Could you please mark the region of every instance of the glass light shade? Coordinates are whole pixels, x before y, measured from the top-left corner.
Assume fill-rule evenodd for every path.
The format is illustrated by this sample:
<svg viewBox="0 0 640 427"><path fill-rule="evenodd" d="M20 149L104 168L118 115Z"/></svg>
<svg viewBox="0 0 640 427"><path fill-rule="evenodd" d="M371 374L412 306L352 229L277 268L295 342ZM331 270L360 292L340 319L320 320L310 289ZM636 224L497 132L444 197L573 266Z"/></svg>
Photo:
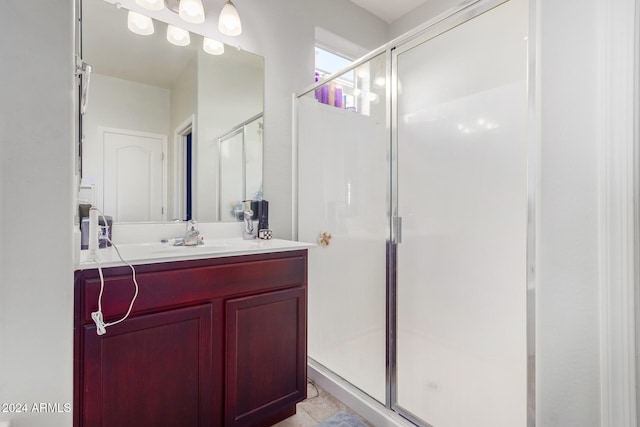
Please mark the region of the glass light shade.
<svg viewBox="0 0 640 427"><path fill-rule="evenodd" d="M202 23L205 19L205 15L203 5L201 0L180 0L179 7L179 16L184 20L191 23Z"/></svg>
<svg viewBox="0 0 640 427"><path fill-rule="evenodd" d="M142 35L148 35L153 34L154 30L153 22L150 17L137 13L138 12L129 11L128 14L127 23L129 30L137 34Z"/></svg>
<svg viewBox="0 0 640 427"><path fill-rule="evenodd" d="M168 25L166 37L169 42L175 45L180 46L186 46L190 44L190 36L189 32L181 28L172 25Z"/></svg>
<svg viewBox="0 0 640 427"><path fill-rule="evenodd" d="M241 26L241 22L237 11L235 7L231 1L227 1L224 6L220 14L219 18L218 27L220 32L226 35L231 36L236 36L241 34L242 30Z"/></svg>
<svg viewBox="0 0 640 427"><path fill-rule="evenodd" d="M162 10L164 7L164 0L136 0L136 4L137 4L141 7L146 9L155 11Z"/></svg>
<svg viewBox="0 0 640 427"><path fill-rule="evenodd" d="M224 44L216 40L204 37L203 42L203 50L207 53L214 55L220 55L224 53Z"/></svg>

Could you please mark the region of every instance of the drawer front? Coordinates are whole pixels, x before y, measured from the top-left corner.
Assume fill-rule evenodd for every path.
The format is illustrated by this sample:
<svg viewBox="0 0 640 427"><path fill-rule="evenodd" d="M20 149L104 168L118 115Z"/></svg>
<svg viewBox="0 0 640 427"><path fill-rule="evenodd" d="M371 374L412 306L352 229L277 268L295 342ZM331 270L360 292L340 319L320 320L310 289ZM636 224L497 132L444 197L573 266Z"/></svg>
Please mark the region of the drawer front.
<svg viewBox="0 0 640 427"><path fill-rule="evenodd" d="M199 302L221 297L238 296L306 284L307 276L307 260L306 255L222 264L189 268L168 269L166 264L159 265L157 272L145 265L145 272L135 275L140 289L132 311L132 315L160 310L172 307L190 305ZM128 308L135 289L131 274L110 275L106 268L102 301L102 309L105 321L112 321L122 317ZM82 276L76 278L76 286L80 286L80 323L92 323L91 312L97 311L100 288L100 280L93 272L88 279Z"/></svg>

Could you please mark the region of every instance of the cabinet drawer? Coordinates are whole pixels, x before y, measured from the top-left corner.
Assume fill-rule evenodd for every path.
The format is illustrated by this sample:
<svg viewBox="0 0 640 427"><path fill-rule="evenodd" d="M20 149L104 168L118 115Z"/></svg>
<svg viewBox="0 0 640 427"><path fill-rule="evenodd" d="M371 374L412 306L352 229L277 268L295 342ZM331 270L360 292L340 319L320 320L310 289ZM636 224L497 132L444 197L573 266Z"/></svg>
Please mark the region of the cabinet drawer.
<svg viewBox="0 0 640 427"><path fill-rule="evenodd" d="M290 287L306 283L307 265L306 256L299 255L259 260L251 257L245 262L241 256L226 264L220 264L219 260L207 265L205 261L193 262L177 262L147 266L136 274L139 290L139 294L132 310L132 315L160 310L172 307L189 305L224 296L234 296ZM130 270L116 269L104 269L105 284L102 300L103 315L107 322L121 317L127 310L134 292L134 287ZM80 294L81 308L79 321L84 324L92 322L90 313L97 310L97 302L100 291L100 279L96 270L87 270L76 273L76 287Z"/></svg>

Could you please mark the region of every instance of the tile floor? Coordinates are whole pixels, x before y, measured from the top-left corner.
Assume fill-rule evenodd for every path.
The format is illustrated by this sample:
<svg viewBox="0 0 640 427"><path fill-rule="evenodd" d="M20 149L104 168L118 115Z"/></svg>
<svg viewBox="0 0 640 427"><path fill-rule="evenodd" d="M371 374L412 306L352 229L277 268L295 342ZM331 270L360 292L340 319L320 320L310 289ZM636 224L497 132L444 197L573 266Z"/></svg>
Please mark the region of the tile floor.
<svg viewBox="0 0 640 427"><path fill-rule="evenodd" d="M307 385L307 399L297 405L297 413L293 416L282 421L272 427L311 427L328 418L337 412L342 411L350 412L362 420L367 425L372 426L359 416L352 410L329 393L323 390L310 381Z"/></svg>

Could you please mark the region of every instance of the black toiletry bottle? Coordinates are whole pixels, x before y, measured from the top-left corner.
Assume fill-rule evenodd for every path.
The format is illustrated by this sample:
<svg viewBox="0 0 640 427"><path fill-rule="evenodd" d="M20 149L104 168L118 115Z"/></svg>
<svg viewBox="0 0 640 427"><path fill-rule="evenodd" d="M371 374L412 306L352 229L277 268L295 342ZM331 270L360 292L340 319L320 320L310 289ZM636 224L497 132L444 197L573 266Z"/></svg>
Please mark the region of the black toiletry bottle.
<svg viewBox="0 0 640 427"><path fill-rule="evenodd" d="M253 214L251 218L253 220L258 220L259 216L259 205L260 201L256 200L250 200L246 202L249 202L250 204L250 209L252 210Z"/></svg>
<svg viewBox="0 0 640 427"><path fill-rule="evenodd" d="M260 200L258 207L258 230L269 229L268 214L268 201L264 200Z"/></svg>

